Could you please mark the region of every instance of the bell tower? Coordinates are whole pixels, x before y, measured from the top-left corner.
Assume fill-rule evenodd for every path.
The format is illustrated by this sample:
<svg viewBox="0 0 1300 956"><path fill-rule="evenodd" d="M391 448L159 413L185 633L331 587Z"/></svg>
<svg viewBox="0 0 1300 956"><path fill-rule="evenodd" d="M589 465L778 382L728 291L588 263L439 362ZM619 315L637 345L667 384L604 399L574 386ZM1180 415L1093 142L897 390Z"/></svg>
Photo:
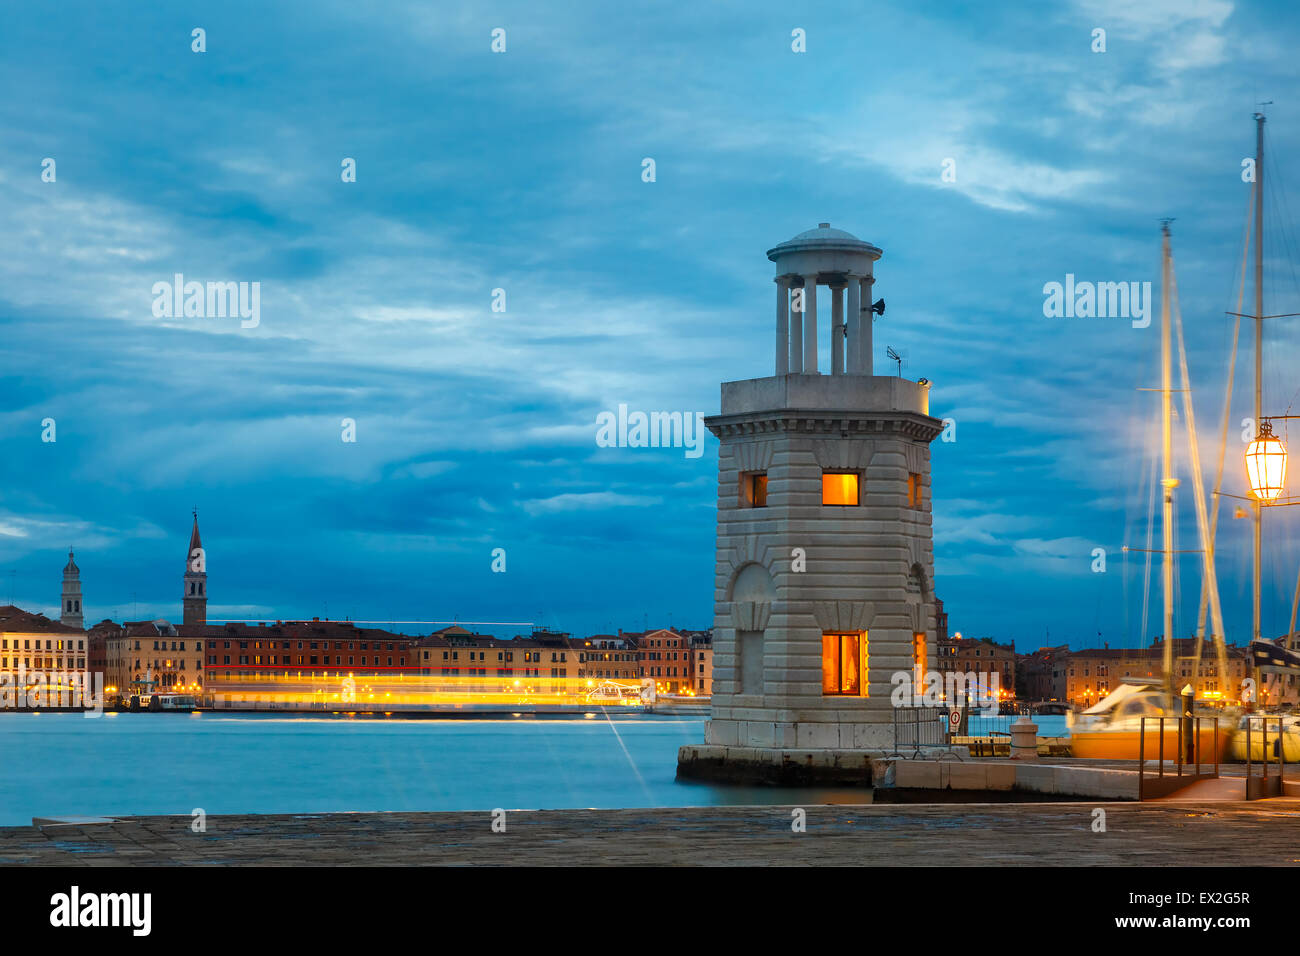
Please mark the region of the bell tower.
<svg viewBox="0 0 1300 956"><path fill-rule="evenodd" d="M82 598L78 567L75 563L73 551L70 547L68 561L63 570L60 623L80 629L84 627L83 621Z"/></svg>
<svg viewBox="0 0 1300 956"><path fill-rule="evenodd" d="M713 697L705 748L709 763L746 763L756 750L871 750L892 746L891 685L899 672L914 680L936 659L929 445L944 426L928 412L928 382L873 374L872 320L885 303L870 304L880 248L823 223L767 251L775 267L776 305L774 375L721 385L721 413L705 421L720 443L716 543Z"/></svg>
<svg viewBox="0 0 1300 956"><path fill-rule="evenodd" d="M206 624L207 595L206 590L206 557L201 542L195 509L192 532L186 559L186 569L184 575L183 616L183 624Z"/></svg>

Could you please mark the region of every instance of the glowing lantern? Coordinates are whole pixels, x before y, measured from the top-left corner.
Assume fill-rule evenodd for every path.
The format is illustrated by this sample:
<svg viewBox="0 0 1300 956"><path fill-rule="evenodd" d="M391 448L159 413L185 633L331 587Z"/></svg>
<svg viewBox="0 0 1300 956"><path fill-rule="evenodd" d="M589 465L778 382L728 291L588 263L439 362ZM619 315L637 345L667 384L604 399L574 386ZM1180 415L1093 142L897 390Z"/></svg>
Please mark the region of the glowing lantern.
<svg viewBox="0 0 1300 956"><path fill-rule="evenodd" d="M1253 493L1260 501L1273 501L1282 494L1285 479L1287 454L1283 442L1273 435L1270 421L1262 421L1259 434L1249 445L1246 453L1247 476Z"/></svg>

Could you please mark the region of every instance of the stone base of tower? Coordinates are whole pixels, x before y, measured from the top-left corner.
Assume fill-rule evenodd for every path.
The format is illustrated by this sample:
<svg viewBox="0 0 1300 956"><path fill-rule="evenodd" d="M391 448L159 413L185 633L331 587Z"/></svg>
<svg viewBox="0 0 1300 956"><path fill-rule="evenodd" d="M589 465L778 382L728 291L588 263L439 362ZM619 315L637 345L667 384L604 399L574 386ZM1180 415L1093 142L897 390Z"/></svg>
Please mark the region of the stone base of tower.
<svg viewBox="0 0 1300 956"><path fill-rule="evenodd" d="M886 755L883 750L859 751L775 749L705 745L685 745L679 749L677 778L747 785L796 786L821 786L826 785L870 787L872 783L871 759Z"/></svg>
<svg viewBox="0 0 1300 956"><path fill-rule="evenodd" d="M808 786L873 787L880 785L892 785L894 781L875 781L873 774L873 763L877 773L892 766L891 756L897 756L891 747L867 749L812 748L770 748L706 745L686 745L679 749L677 778L741 785L760 785L794 787ZM967 748L927 747L914 751L908 748L908 756L913 759L930 760L966 756Z"/></svg>
<svg viewBox="0 0 1300 956"><path fill-rule="evenodd" d="M877 751L892 749L894 744L893 723L861 720L804 720L792 721L715 719L706 722L705 743L713 746L751 748L770 750L798 749L803 750Z"/></svg>

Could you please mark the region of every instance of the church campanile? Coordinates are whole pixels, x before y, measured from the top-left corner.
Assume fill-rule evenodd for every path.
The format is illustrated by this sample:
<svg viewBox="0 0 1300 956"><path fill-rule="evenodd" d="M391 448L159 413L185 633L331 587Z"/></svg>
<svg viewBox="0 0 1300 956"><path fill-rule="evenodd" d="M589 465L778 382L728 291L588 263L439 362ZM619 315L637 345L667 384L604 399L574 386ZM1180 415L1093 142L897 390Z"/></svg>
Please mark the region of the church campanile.
<svg viewBox="0 0 1300 956"><path fill-rule="evenodd" d="M79 569L75 562L73 552L70 547L68 561L63 571L60 623L77 628L83 628L83 618L81 585L79 577Z"/></svg>
<svg viewBox="0 0 1300 956"><path fill-rule="evenodd" d="M206 624L207 593L206 588L206 558L201 542L196 511L186 561L186 569L184 575L183 624L187 625L196 624L201 625Z"/></svg>

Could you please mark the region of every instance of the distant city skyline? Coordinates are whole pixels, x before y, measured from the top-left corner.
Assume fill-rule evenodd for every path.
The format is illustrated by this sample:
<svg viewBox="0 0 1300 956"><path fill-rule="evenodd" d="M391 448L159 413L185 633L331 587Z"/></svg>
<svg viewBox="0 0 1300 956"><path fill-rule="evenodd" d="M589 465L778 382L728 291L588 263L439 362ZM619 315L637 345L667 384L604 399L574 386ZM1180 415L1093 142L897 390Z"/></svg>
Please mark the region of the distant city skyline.
<svg viewBox="0 0 1300 956"><path fill-rule="evenodd" d="M181 617L182 560L193 506L204 524L211 619L511 620L578 633L712 622L717 440L667 449L601 441L601 420L621 409L716 415L720 382L770 374L773 289L765 249L825 220L883 248L875 291L890 304L875 326L875 371L929 378L932 414L956 421L956 441L933 443L935 585L954 630L1031 649L1047 643L1144 647L1160 629L1158 609L1141 633L1141 561L1122 546L1144 547L1141 443L1153 415L1158 321L1047 316L1043 287L1064 281L1154 283L1158 304L1159 218L1170 217L1206 471L1212 475L1247 196L1240 163L1254 151L1252 111L1270 99L1269 313L1300 312L1290 263L1292 160L1300 153L1295 14L1283 3L1077 1L964 9L929 1L901 6L727 4L647 15L586 2L555 10L508 2L488 14L400 4L359 15L351 4L132 9L110 15L88 0L63 5L64 31L39 7L10 12L0 78L40 93L0 104L0 171L16 226L0 236L4 482L0 498L0 591L17 606L58 616L59 574L71 545L80 566L86 621ZM1277 512L1266 527L1264 635L1285 631L1300 550L1294 516ZM1222 505L1219 573L1229 640L1245 641L1250 626L1249 529ZM1270 325L1264 400L1280 414L1294 401L1297 324L1280 318ZM1193 633L1199 584L1195 555L1182 557L1176 637ZM1244 484L1236 436L1251 378L1239 364L1227 476ZM203 309L187 317L182 295L157 298L177 277L204 284ZM1180 541L1196 540L1189 498L1182 497ZM506 52L491 52L493 29L507 30ZM1107 549L1106 573L1090 570L1096 547ZM206 29L206 51L191 51L194 27Z"/></svg>

